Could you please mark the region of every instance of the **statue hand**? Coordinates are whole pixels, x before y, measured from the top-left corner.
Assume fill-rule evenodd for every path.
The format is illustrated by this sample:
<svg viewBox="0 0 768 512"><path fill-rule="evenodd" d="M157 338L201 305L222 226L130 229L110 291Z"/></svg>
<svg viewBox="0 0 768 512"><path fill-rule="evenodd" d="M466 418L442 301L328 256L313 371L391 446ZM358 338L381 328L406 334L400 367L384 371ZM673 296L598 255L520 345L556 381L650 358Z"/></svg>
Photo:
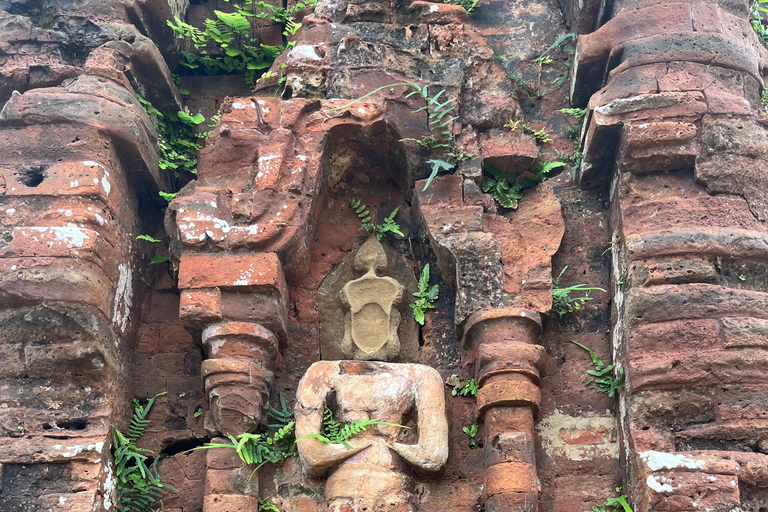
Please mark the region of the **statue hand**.
<svg viewBox="0 0 768 512"><path fill-rule="evenodd" d="M447 446L442 450L431 450L426 447L419 444L414 445L388 441L389 447L397 453L412 465L427 471L437 471L445 464L447 457Z"/></svg>

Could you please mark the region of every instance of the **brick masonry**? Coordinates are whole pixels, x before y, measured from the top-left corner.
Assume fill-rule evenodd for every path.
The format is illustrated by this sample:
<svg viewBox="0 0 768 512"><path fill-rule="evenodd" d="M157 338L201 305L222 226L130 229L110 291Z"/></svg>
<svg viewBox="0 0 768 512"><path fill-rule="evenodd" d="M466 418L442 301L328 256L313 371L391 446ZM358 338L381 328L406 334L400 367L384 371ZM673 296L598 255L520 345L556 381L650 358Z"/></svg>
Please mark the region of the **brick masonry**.
<svg viewBox="0 0 768 512"><path fill-rule="evenodd" d="M177 109L184 105L171 73L174 41L164 21L175 14L197 23L225 4L152 1L18 2L0 3L0 305L0 511L108 511L116 508L109 428L126 428L133 398L160 394L142 445L160 455L159 472L181 492L163 505L174 512L258 510L257 497L269 498L284 512L324 512L324 479L307 476L297 458L252 472L226 451L186 451L218 437L260 428L281 394L291 403L300 377L321 355L316 289L333 269L365 239L348 200L359 197L381 221L395 209L405 237L388 242L415 274L428 262L441 296L421 329L418 362L435 368L445 380L452 374L478 378L479 398L453 397L445 386L450 435L448 465L438 475L414 475L419 511L581 512L625 489L636 511L761 511L768 501L768 434L764 351L768 345L764 166L768 144L760 98L768 56L749 25L747 2L545 2L481 1L471 17L460 6L422 2L326 2L304 12L295 47L279 57L272 71L285 72L285 84L265 79L252 92L231 77L181 77L190 108L223 115L198 154L198 175L166 206L156 192L171 189L172 176L159 168L157 137L136 93L157 107ZM401 81L430 82L458 101L455 138L472 157L425 186L432 154L405 140L427 134L421 104L401 85L350 106L343 100ZM481 188L484 163L521 172L574 150L566 129L572 120L556 111L571 104L588 110L579 141L583 164L527 191L518 209L503 212ZM590 357L569 340L581 342L625 371L628 378L617 402L585 386ZM602 287L580 311L560 317L550 311L552 280L567 265L560 284ZM558 49L553 63L537 70L529 63L569 30L581 33L574 58ZM502 128L512 118L552 133L552 142L538 144L530 133ZM471 450L462 428L478 421L480 449ZM544 85L565 74L571 65L566 85L541 97ZM279 26L263 24L264 41L279 39ZM146 232L171 243L158 245L135 239ZM169 253L172 262L150 265L150 257Z"/></svg>

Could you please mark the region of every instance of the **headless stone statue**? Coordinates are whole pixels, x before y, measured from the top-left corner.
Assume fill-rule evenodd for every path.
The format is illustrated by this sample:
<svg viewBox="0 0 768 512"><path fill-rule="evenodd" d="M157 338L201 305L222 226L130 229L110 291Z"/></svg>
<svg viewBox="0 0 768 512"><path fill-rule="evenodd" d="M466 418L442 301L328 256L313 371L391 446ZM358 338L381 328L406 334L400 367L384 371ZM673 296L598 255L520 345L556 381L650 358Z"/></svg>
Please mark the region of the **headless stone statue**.
<svg viewBox="0 0 768 512"><path fill-rule="evenodd" d="M299 454L308 472L315 477L327 473L326 494L330 512L412 512L416 510L413 494L412 468L435 472L444 466L448 453L448 435L442 379L436 370L424 365L377 362L370 359L397 360L401 354L397 330L402 317L394 306L403 299L403 285L393 278L377 276L376 271L387 266L387 257L379 242L372 237L359 250L354 261L355 268L366 271L362 277L346 282L339 295L345 308L343 338L337 341L344 356L365 360L319 361L310 367L298 385L296 409L296 433L298 438L321 432L325 406L331 407L340 422L370 419L411 426L410 430L384 425L375 425L348 440L351 449L341 444L327 444L312 438L298 442Z"/></svg>

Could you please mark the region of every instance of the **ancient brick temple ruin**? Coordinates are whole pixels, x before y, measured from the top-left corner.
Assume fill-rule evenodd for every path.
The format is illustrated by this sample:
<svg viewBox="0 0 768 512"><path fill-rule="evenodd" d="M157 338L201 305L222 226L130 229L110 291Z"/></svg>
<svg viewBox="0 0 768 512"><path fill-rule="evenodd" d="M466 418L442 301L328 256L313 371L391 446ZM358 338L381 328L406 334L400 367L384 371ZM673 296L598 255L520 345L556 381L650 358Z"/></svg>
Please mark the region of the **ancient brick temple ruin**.
<svg viewBox="0 0 768 512"><path fill-rule="evenodd" d="M195 48L166 24L178 18L195 27L235 9L229 0L0 0L0 512L152 510L132 502L115 464L116 431L127 432L135 408L158 394L137 444L167 488L152 508L176 512L581 512L623 495L634 512L768 512L768 116L761 98L768 76L768 55L751 23L758 11L746 0L483 0L451 4L414 0L318 0L316 5L269 1L302 27L268 16L249 21L261 42L281 49L266 75L254 82L231 70L219 74L183 66ZM273 435L274 414L292 408L297 441L278 462L246 465L232 448L201 449L244 433ZM196 126L196 175L169 165L167 124L180 112L209 120ZM324 443L328 410L341 427L368 420L378 422L340 442ZM553 307L553 294L579 284L584 301ZM413 304L436 285L420 326ZM612 396L590 379L602 360ZM438 130L427 119L440 106L449 111ZM514 204L502 202L514 184L525 184Z"/></svg>

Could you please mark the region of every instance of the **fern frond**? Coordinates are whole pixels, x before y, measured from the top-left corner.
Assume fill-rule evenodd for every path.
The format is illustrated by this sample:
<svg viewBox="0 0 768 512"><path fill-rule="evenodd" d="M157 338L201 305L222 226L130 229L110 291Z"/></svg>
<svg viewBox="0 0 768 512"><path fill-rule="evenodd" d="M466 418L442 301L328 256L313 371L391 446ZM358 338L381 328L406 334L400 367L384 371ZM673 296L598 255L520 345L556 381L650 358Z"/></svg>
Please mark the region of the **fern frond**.
<svg viewBox="0 0 768 512"><path fill-rule="evenodd" d="M408 429L409 427L397 424L382 421L374 419L356 420L342 424L336 421L331 410L327 407L325 407L323 418L323 434L317 433L313 433L296 440L296 442L307 439L315 439L327 444L341 444L350 450L353 447L346 442L348 439L365 431L368 426L377 425L385 425Z"/></svg>

